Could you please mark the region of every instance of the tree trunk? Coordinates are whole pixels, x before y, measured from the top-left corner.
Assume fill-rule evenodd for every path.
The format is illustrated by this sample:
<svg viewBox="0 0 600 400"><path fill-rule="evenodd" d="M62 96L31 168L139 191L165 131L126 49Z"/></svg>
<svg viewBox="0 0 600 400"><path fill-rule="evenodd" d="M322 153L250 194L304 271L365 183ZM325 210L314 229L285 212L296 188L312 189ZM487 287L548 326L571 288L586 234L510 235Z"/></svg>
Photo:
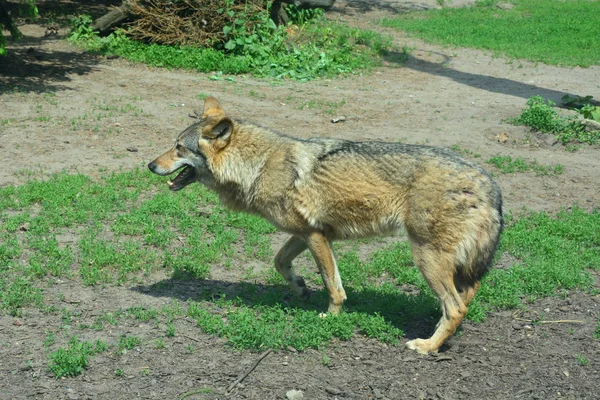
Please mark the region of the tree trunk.
<svg viewBox="0 0 600 400"><path fill-rule="evenodd" d="M100 35L103 36L110 34L113 30L127 20L130 16L126 5L124 4L119 7L111 10L111 11L99 18L94 21L92 25L92 29L99 32Z"/></svg>
<svg viewBox="0 0 600 400"><path fill-rule="evenodd" d="M293 4L299 8L331 8L335 2L335 0L275 0L271 7L271 19L278 25L284 25L288 23L289 19L282 3Z"/></svg>
<svg viewBox="0 0 600 400"><path fill-rule="evenodd" d="M293 4L299 8L331 8L335 2L335 0L287 0L284 2Z"/></svg>

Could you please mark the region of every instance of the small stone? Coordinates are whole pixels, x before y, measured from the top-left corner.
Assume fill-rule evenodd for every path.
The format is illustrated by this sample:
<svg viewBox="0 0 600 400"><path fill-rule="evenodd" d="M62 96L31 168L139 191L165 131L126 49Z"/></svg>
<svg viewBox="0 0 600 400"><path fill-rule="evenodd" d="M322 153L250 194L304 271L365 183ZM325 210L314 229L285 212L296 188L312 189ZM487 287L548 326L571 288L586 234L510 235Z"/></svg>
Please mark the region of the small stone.
<svg viewBox="0 0 600 400"><path fill-rule="evenodd" d="M500 132L502 133L497 134L495 138L496 138L497 142L503 144L501 143L505 143L509 140L509 136L504 132Z"/></svg>
<svg viewBox="0 0 600 400"><path fill-rule="evenodd" d="M286 398L289 400L300 400L304 398L303 393L301 390L288 390L290 391L286 392Z"/></svg>
<svg viewBox="0 0 600 400"><path fill-rule="evenodd" d="M499 9L504 10L509 10L515 7L514 6L514 5L510 3L499 3L495 6Z"/></svg>
<svg viewBox="0 0 600 400"><path fill-rule="evenodd" d="M132 146L128 146L126 149L128 150L126 151L133 152L138 152L138 151L137 147Z"/></svg>

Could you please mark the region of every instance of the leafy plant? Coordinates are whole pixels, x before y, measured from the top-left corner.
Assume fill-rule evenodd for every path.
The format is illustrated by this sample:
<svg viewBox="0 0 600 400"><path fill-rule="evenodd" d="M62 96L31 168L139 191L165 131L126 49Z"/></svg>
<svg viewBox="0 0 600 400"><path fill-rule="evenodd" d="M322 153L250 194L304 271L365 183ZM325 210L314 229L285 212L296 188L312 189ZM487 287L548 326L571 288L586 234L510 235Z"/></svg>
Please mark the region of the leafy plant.
<svg viewBox="0 0 600 400"><path fill-rule="evenodd" d="M554 108L555 103L551 100L546 100L539 96L533 96L527 102L527 107L522 111L521 115L509 121L515 124L528 126L539 132L548 133L554 133L560 142L565 145L572 143L580 143L595 144L600 141L600 132L587 132L576 118L576 116L570 117L561 117Z"/></svg>
<svg viewBox="0 0 600 400"><path fill-rule="evenodd" d="M304 14L301 26L278 27L271 20L267 11L255 13L223 8L222 13L226 13L231 22L222 27L226 39L223 45L219 42L210 47L200 48L189 46L170 46L153 43L148 44L132 40L125 31L118 31L102 39L92 32L90 19L86 16L80 16L73 21L74 26L70 38L88 50L109 54L115 54L131 60L161 67L194 69L205 72L217 71L221 73L236 74L250 72L258 76L304 80L349 73L379 65L381 57L391 45L391 39L375 32L349 28L345 25L320 19L317 12L309 18Z"/></svg>
<svg viewBox="0 0 600 400"><path fill-rule="evenodd" d="M291 24L300 25L304 25L312 20L317 20L323 17L324 13L322 8L299 8L292 4L288 4L285 9L288 16Z"/></svg>
<svg viewBox="0 0 600 400"><path fill-rule="evenodd" d="M118 350L119 352L123 352L127 350L131 350L140 345L141 343L141 339L137 337L133 336L120 335L122 336L119 339L118 346Z"/></svg>
<svg viewBox="0 0 600 400"><path fill-rule="evenodd" d="M0 0L0 56L4 56L7 54L6 45L6 38L3 33L4 30L9 31L13 40L18 40L23 36L14 21L13 17L6 9L6 0ZM19 9L19 14L30 17L34 17L38 15L38 11L35 0L20 0Z"/></svg>
<svg viewBox="0 0 600 400"><path fill-rule="evenodd" d="M554 108L555 104L552 100L547 100L547 101L540 96L533 96L526 102L527 108L522 111L521 115L513 119L513 123L528 126L540 132L549 133L561 132L568 129L565 123L565 119L558 115L558 114Z"/></svg>
<svg viewBox="0 0 600 400"><path fill-rule="evenodd" d="M576 356L575 356L577 361L580 366L585 366L589 364L589 360L585 358L586 357L580 354L576 354Z"/></svg>
<svg viewBox="0 0 600 400"><path fill-rule="evenodd" d="M592 105L593 96L589 95L583 97L576 95L570 95L566 94L561 99L562 103L567 107L577 110L584 118L594 120L600 122L600 107Z"/></svg>
<svg viewBox="0 0 600 400"><path fill-rule="evenodd" d="M85 341L81 343L75 335L69 341L66 348L60 348L49 355L50 362L48 367L58 379L65 376L78 376L88 365L88 358L103 351L107 350L108 346L103 341L99 340L94 344Z"/></svg>
<svg viewBox="0 0 600 400"><path fill-rule="evenodd" d="M86 42L94 40L96 34L93 30L91 25L93 21L91 16L86 14L81 14L71 19L72 26L70 32L69 39L74 42Z"/></svg>
<svg viewBox="0 0 600 400"><path fill-rule="evenodd" d="M600 122L600 107L598 106L594 106L590 104L586 104L586 105L582 107L579 111L582 115L584 118L594 120Z"/></svg>

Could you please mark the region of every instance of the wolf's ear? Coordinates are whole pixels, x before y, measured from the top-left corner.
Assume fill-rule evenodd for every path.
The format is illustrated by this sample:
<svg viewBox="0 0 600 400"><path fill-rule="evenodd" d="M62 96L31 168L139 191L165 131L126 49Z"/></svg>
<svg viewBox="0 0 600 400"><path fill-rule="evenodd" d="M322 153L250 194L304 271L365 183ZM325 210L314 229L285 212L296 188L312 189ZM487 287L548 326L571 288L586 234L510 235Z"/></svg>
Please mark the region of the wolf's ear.
<svg viewBox="0 0 600 400"><path fill-rule="evenodd" d="M204 108L202 116L204 118L214 118L219 119L225 117L225 113L223 109L217 99L211 96L208 96L205 101Z"/></svg>
<svg viewBox="0 0 600 400"><path fill-rule="evenodd" d="M204 127L202 131L202 135L203 137L211 140L214 147L218 150L222 149L229 143L233 129L233 123L231 119L227 118L223 118L222 120L213 125L209 125Z"/></svg>

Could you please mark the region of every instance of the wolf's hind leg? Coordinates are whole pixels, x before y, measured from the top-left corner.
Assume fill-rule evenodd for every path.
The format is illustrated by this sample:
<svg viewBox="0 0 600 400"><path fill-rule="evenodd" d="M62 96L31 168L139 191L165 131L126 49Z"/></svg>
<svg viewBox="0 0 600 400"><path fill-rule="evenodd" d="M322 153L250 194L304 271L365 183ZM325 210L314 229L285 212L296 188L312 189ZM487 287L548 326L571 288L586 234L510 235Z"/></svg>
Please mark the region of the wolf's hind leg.
<svg viewBox="0 0 600 400"><path fill-rule="evenodd" d="M413 244L412 249L415 262L431 288L439 299L443 314L436 327L434 334L428 339L417 339L407 342L407 347L423 354L437 351L442 344L453 334L461 323L467 312L467 306L466 302L470 302L476 291L478 285L468 289L465 293L459 294L454 281L455 269L453 256L433 249L429 245L421 246Z"/></svg>
<svg viewBox="0 0 600 400"><path fill-rule="evenodd" d="M308 297L309 293L304 280L301 276L296 275L292 269L292 261L308 247L305 241L301 238L297 236L292 236L284 245L276 255L274 263L277 270L289 284L294 292L299 296L303 298Z"/></svg>
<svg viewBox="0 0 600 400"><path fill-rule="evenodd" d="M313 232L306 237L306 241L309 249L315 260L319 269L324 283L329 293L330 298L328 312L332 314L339 314L343 303L346 298L346 294L342 284L338 269L329 240L321 232Z"/></svg>
<svg viewBox="0 0 600 400"><path fill-rule="evenodd" d="M473 284L465 287L461 287L461 289L459 292L464 304L468 307L471 301L479 289L481 285L482 284L478 281Z"/></svg>

